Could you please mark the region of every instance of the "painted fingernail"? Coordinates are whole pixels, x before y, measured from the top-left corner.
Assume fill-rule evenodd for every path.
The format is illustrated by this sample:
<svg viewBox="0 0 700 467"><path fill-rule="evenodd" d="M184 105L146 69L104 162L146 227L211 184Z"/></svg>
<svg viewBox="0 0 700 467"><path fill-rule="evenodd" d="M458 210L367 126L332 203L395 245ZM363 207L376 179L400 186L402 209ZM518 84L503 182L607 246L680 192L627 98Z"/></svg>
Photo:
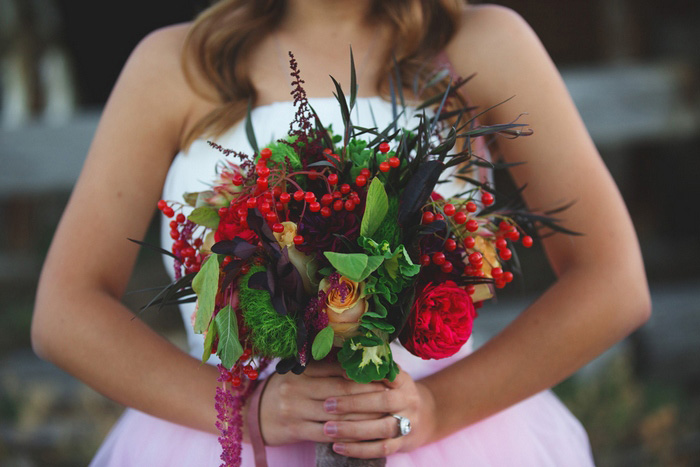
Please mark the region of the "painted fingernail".
<svg viewBox="0 0 700 467"><path fill-rule="evenodd" d="M346 451L345 444L341 443L334 443L333 445L333 449L336 453L340 454L344 454Z"/></svg>
<svg viewBox="0 0 700 467"><path fill-rule="evenodd" d="M324 426L324 431L326 435L331 436L336 435L338 432L338 428L336 424L334 423L326 423Z"/></svg>
<svg viewBox="0 0 700 467"><path fill-rule="evenodd" d="M337 408L337 400L333 398L328 398L324 403L324 410L327 412L334 412Z"/></svg>

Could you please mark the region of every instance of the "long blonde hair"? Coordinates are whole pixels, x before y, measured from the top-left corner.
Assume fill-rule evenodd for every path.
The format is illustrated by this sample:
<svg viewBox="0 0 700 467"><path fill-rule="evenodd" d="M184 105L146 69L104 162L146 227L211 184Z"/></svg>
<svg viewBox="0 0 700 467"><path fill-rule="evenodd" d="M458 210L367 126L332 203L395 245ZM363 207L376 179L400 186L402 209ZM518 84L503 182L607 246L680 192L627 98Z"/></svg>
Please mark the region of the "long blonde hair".
<svg viewBox="0 0 700 467"><path fill-rule="evenodd" d="M220 105L198 121L184 137L182 144L185 148L195 139L203 135L218 136L245 116L249 101L255 103L257 96L256 89L248 73L248 65L253 47L278 26L285 13L286 0L219 0L197 17L186 40L183 52L183 66L189 82L197 90L205 94L204 90L196 85L195 74L204 78L205 82L215 90ZM378 75L377 89L384 94L388 94L388 79L394 67L392 53L396 60L403 83L413 83L417 76L419 82L427 77L430 71L425 67L425 63L432 63L437 55L441 53L458 28L464 0L373 0L370 15L391 27L394 41L383 61L385 67Z"/></svg>

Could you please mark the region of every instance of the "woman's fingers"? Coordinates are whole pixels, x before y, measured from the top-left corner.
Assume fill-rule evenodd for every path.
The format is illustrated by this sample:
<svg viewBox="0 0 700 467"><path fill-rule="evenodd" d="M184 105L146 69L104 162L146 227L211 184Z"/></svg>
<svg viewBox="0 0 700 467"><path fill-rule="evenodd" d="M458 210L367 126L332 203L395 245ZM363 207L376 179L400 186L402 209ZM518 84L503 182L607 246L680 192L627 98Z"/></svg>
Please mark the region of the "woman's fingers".
<svg viewBox="0 0 700 467"><path fill-rule="evenodd" d="M392 413L399 412L412 402L407 399L408 395L396 390L390 390L385 388L383 391L334 397L330 397L324 401L324 409L329 413L336 414L359 413Z"/></svg>
<svg viewBox="0 0 700 467"><path fill-rule="evenodd" d="M330 377L324 377L302 378L298 381L289 380L289 384L294 386L294 391L300 392L310 399L322 401L332 397L345 396L375 392L380 392L386 389L384 385L378 382L366 384L361 384L335 376Z"/></svg>
<svg viewBox="0 0 700 467"><path fill-rule="evenodd" d="M391 416L383 416L380 418L372 420L350 421L328 421L323 426L323 430L326 435L332 438L353 441L360 441L386 439L397 437L399 433L397 420Z"/></svg>
<svg viewBox="0 0 700 467"><path fill-rule="evenodd" d="M335 452L344 456L363 459L368 459L386 457L397 452L401 447L403 442L401 438L393 438L389 439L383 439L375 441L353 442L337 442L332 445Z"/></svg>

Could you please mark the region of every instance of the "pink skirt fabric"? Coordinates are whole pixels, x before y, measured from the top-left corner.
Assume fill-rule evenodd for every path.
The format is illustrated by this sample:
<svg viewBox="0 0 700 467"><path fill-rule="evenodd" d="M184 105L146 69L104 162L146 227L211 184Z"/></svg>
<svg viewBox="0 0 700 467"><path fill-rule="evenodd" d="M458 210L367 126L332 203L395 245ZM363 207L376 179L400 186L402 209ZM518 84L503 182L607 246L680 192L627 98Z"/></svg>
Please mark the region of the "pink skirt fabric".
<svg viewBox="0 0 700 467"><path fill-rule="evenodd" d="M545 391L480 422L462 430L438 442L424 446L410 453L399 453L388 457L388 467L455 466L491 466L496 467L525 466L592 466L593 461L586 432L564 405L549 391ZM171 423L128 408L110 433L90 465L96 467L138 466L159 467L193 466L212 467L220 465L220 448L216 436ZM300 443L292 445L266 448L269 466L315 466L314 443ZM255 466L250 445L243 444L243 466Z"/></svg>

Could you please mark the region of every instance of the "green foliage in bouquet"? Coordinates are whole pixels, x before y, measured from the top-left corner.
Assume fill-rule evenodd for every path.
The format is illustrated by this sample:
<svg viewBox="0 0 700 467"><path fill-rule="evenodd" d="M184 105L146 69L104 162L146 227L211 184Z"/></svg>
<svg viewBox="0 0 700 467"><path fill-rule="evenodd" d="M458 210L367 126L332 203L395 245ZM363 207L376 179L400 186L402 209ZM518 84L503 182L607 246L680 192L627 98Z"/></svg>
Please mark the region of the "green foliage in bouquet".
<svg viewBox="0 0 700 467"><path fill-rule="evenodd" d="M375 333L367 332L366 334L347 339L338 354L338 359L348 376L353 380L360 383L368 383L385 379L393 382L400 370L393 359L389 343Z"/></svg>
<svg viewBox="0 0 700 467"><path fill-rule="evenodd" d="M251 276L256 273L266 269L261 266L253 266L241 279L239 283L239 295L240 305L245 323L251 330L251 336L254 348L263 356L274 358L286 358L295 356L297 352L297 325L295 319L290 315L281 315L274 308L271 302L270 295L267 291L250 288L248 282Z"/></svg>

